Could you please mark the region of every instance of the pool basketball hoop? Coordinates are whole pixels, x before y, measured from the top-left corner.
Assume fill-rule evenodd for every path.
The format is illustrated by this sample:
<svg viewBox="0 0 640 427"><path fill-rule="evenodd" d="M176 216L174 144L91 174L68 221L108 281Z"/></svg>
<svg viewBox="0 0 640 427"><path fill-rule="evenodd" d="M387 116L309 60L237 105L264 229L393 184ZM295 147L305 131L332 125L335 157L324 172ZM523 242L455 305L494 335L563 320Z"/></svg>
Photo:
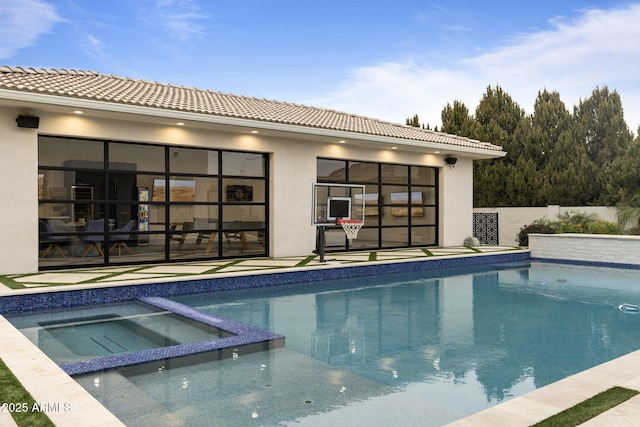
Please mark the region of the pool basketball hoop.
<svg viewBox="0 0 640 427"><path fill-rule="evenodd" d="M365 185L355 184L327 183L314 183L312 198L312 225L317 227L316 238L316 247L315 251L320 257L320 262L325 262L324 254L328 235L329 247L333 250L349 250L353 239L357 238L358 233L363 225L365 217ZM346 236L341 233L339 226L343 228Z"/></svg>
<svg viewBox="0 0 640 427"><path fill-rule="evenodd" d="M356 238L359 231L363 224L363 221L359 220L351 219L337 219L337 224L342 226L345 232L348 239L352 240Z"/></svg>

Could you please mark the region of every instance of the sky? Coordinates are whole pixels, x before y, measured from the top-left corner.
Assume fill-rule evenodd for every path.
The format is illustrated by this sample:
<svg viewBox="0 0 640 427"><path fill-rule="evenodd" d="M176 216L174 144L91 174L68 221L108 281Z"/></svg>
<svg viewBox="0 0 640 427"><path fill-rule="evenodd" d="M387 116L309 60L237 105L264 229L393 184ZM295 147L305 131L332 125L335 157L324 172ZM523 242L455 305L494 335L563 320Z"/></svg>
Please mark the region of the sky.
<svg viewBox="0 0 640 427"><path fill-rule="evenodd" d="M557 91L569 111L597 88L607 87L620 93L627 125L636 134L640 121L640 2L593 0L485 0L395 1L327 0L320 2L281 0L0 0L0 65L26 67L89 70L114 75L332 109L400 123L417 113L421 122L439 127L442 109L457 100L463 102L473 114L488 86L499 86L530 115L539 90Z"/></svg>

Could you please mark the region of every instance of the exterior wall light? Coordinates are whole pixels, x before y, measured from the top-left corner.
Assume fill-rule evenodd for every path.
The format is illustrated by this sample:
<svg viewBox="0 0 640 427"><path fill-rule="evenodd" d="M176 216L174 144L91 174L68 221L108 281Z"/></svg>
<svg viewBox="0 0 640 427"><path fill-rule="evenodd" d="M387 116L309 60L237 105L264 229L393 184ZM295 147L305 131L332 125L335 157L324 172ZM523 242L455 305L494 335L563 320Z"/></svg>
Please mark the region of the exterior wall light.
<svg viewBox="0 0 640 427"><path fill-rule="evenodd" d="M453 168L457 162L458 159L454 157L446 157L444 160L446 164L447 164Z"/></svg>

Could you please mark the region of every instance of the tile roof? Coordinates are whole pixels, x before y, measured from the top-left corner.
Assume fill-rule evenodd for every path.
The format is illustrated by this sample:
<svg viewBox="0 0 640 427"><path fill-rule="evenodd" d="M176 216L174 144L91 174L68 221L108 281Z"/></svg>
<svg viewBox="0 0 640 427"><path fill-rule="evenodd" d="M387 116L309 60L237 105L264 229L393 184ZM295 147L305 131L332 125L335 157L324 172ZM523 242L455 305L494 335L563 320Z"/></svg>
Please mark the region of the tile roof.
<svg viewBox="0 0 640 427"><path fill-rule="evenodd" d="M352 132L377 136L444 144L491 151L502 151L501 147L463 137L379 120L363 116L297 104L242 96L162 83L119 77L95 72L67 69L46 69L0 66L0 89L121 104L245 119L332 130Z"/></svg>

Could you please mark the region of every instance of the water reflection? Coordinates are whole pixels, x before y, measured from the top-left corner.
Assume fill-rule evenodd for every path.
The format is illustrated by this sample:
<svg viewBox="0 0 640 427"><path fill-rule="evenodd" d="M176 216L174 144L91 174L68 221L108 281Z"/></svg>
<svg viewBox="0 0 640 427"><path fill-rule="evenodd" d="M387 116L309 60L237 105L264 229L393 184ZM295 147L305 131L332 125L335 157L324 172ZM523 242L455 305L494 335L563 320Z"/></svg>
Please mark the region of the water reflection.
<svg viewBox="0 0 640 427"><path fill-rule="evenodd" d="M371 278L348 281L348 289L304 293L299 295L283 294L279 296L251 298L224 296L232 301L215 303L201 296L182 298L182 302L193 303L216 313L279 332L287 336L287 346L332 366L342 367L383 384L392 384L390 372L401 370L403 381L426 381L431 376L448 372L461 379L473 370L484 388L487 400L501 400L510 395L509 389L530 376L537 388L639 348L640 340L633 331L640 317L624 315L613 308L615 301L639 300L638 292L623 285L595 288L581 281L592 274L588 267L578 267L572 279L567 267L549 265L542 271L539 264L533 274L529 268L504 269L473 274L424 279L409 275L396 276L399 282L388 285L376 285ZM541 295L530 290L540 283L549 294ZM553 283L535 277L561 277ZM607 275L605 283L615 282L615 276ZM627 278L627 272L622 271L621 282Z"/></svg>
<svg viewBox="0 0 640 427"><path fill-rule="evenodd" d="M467 271L393 276L393 283L382 283L380 278L364 278L266 290L188 296L177 298L184 303L285 335L286 348L246 356L239 350L237 356L212 363L202 359L196 364L169 360L167 372L181 386L188 377L188 388L180 387L180 393L193 392L184 402L170 386L137 370L121 371L125 378L164 406L183 413L186 405L202 416L214 414L222 422L250 425L281 424L312 425L317 422L347 425L352 417L379 423L441 425L640 348L639 316L627 315L616 309L616 303L640 301L640 291L633 288L632 272L539 264L488 269L473 273ZM215 408L203 409L204 398L217 402ZM199 424L195 415L189 422Z"/></svg>

